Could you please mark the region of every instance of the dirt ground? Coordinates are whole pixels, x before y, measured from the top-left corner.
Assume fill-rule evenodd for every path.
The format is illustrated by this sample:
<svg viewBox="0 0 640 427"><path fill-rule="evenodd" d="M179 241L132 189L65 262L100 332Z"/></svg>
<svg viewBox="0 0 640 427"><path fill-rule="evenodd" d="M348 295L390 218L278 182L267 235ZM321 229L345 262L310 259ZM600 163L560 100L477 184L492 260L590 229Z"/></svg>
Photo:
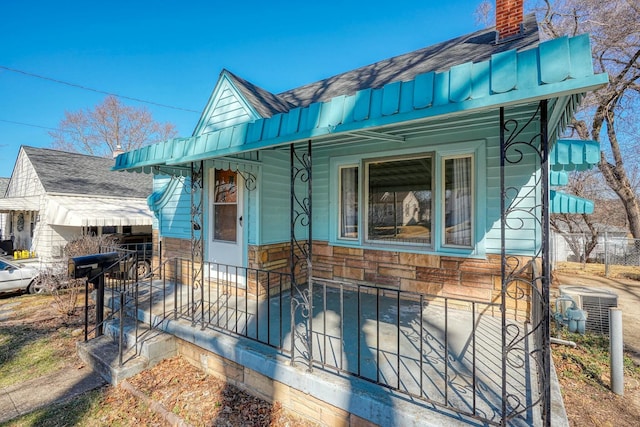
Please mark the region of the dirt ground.
<svg viewBox="0 0 640 427"><path fill-rule="evenodd" d="M111 408L119 408L116 412L127 413L129 408L138 405L135 394L140 393L152 401L158 403L167 411L178 416L186 422L194 426L273 426L312 427L317 425L290 414L277 402L272 404L243 392L219 379L204 373L179 356L161 362L153 368L137 375L126 381L138 392L133 394L127 383L115 388L111 387L108 396ZM140 425L152 425L151 419L140 419ZM108 423L112 425L120 420L111 419Z"/></svg>
<svg viewBox="0 0 640 427"><path fill-rule="evenodd" d="M555 289L562 285L577 285L604 289L612 291L618 295L618 307L622 309L623 325L623 338L626 349L639 367L640 365L640 281L626 278L624 273L615 274L611 277L603 277L604 271L597 266L586 265L584 270L580 264L574 263L561 265L555 271L553 284Z"/></svg>
<svg viewBox="0 0 640 427"><path fill-rule="evenodd" d="M603 361L594 356L588 347L579 345L574 349L556 345L552 346L554 362L558 375L569 420L571 426L640 426L640 349L640 285L640 281L629 279L624 272L608 277L604 277L604 272L595 266L581 266L577 264L564 266L555 270L553 288L556 292L559 285L575 285L599 288L615 292L618 296L618 305L622 310L625 351L632 361L625 369L625 387L623 396L616 395L610 391L610 369L606 359Z"/></svg>

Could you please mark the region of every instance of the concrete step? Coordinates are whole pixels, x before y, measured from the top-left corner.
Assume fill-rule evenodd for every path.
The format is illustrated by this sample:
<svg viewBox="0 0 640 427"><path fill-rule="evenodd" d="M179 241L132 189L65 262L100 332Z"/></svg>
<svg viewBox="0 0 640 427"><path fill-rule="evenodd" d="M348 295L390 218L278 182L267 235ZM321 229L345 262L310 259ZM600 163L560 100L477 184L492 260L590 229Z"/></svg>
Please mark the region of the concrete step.
<svg viewBox="0 0 640 427"><path fill-rule="evenodd" d="M77 352L79 357L83 361L99 374L107 381L114 385L118 384L123 380L132 376L148 368L149 364L147 359L136 355L130 351L123 355L123 362L120 366L118 344L109 336L104 335L85 342L77 342Z"/></svg>
<svg viewBox="0 0 640 427"><path fill-rule="evenodd" d="M123 331L123 348L145 358L149 361L149 367L153 366L163 359L176 355L177 351L176 340L174 336L155 329L149 329L148 325L144 325L138 321L136 331L136 322L132 319L125 319L122 329ZM105 323L104 334L112 338L114 342L118 345L118 338L120 334L120 319L114 319Z"/></svg>
<svg viewBox="0 0 640 427"><path fill-rule="evenodd" d="M123 349L122 364L120 363L118 338L120 330L119 325L119 319L105 322L104 335L85 342L78 342L77 347L77 352L81 360L90 366L106 380L112 384L117 385L123 380L153 366L162 360L177 354L176 340L173 336L154 330L150 330L139 325L137 345L135 325L132 320L123 324Z"/></svg>

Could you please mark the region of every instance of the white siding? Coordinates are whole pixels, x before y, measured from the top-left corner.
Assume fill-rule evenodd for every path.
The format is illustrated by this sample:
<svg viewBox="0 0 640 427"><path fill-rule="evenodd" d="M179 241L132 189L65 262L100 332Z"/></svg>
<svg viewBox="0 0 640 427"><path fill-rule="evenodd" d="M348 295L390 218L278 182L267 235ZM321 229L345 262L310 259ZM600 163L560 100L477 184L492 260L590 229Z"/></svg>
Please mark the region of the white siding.
<svg viewBox="0 0 640 427"><path fill-rule="evenodd" d="M44 193L44 189L30 161L21 148L18 156L7 191L6 197L17 197L36 196Z"/></svg>

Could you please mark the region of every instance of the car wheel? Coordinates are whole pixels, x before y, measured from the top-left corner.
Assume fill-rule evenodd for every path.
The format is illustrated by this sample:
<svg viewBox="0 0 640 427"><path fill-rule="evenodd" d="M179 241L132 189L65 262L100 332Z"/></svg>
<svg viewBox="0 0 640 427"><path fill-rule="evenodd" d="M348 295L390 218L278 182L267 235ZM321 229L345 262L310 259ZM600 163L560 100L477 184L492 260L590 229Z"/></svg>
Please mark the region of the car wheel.
<svg viewBox="0 0 640 427"><path fill-rule="evenodd" d="M136 277L136 268L137 270L138 279L144 277L149 274L151 270L150 265L148 261L142 260L138 260L135 266L136 267L131 268L129 272L129 279L135 279Z"/></svg>
<svg viewBox="0 0 640 427"><path fill-rule="evenodd" d="M33 280L30 284L27 289L30 294L40 294L45 293L48 289L46 282L43 278L39 277Z"/></svg>

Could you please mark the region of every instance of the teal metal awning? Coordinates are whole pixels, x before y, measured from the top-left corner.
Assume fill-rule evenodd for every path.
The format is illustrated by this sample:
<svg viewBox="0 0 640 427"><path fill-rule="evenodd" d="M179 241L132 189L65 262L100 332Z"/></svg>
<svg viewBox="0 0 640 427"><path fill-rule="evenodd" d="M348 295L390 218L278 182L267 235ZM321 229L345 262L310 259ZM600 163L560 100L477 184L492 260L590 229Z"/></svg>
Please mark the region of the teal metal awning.
<svg viewBox="0 0 640 427"><path fill-rule="evenodd" d="M599 143L595 141L577 140L558 140L552 149L549 161L551 169L557 171L583 171L591 168L599 163L600 159L600 148Z"/></svg>
<svg viewBox="0 0 640 427"><path fill-rule="evenodd" d="M564 186L568 184L569 176L568 178L568 173L565 171L557 171L551 170L549 173L549 185L552 186Z"/></svg>
<svg viewBox="0 0 640 427"><path fill-rule="evenodd" d="M360 90L354 94L340 96L302 108L295 108L287 112L188 138L175 138L118 155L113 169L151 173L188 174L182 167L192 162L216 158L308 140L330 140L342 135L371 135L390 127L416 123L438 117L466 113L490 111L502 106L513 106L536 102L543 99L563 98L552 118L555 136L566 125L583 94L604 85L608 79L607 74L594 74L589 39L587 34L571 38L560 38L542 43L536 48L520 52L513 50L498 53L485 62L459 64L446 71L422 74L409 81L390 83L381 88ZM401 136L384 134L380 136L402 140Z"/></svg>
<svg viewBox="0 0 640 427"><path fill-rule="evenodd" d="M600 157L600 148L598 142L594 141L576 140L558 140L550 152L549 161L550 165L549 180L549 186L563 186L569 184L568 172L573 171L583 171L589 169L598 164ZM550 213L573 214L591 214L594 210L594 203L587 199L553 190L550 190Z"/></svg>
<svg viewBox="0 0 640 427"><path fill-rule="evenodd" d="M594 204L592 201L573 195L567 194L553 190L550 190L550 205L549 207L550 213L561 214L592 214L594 211Z"/></svg>

